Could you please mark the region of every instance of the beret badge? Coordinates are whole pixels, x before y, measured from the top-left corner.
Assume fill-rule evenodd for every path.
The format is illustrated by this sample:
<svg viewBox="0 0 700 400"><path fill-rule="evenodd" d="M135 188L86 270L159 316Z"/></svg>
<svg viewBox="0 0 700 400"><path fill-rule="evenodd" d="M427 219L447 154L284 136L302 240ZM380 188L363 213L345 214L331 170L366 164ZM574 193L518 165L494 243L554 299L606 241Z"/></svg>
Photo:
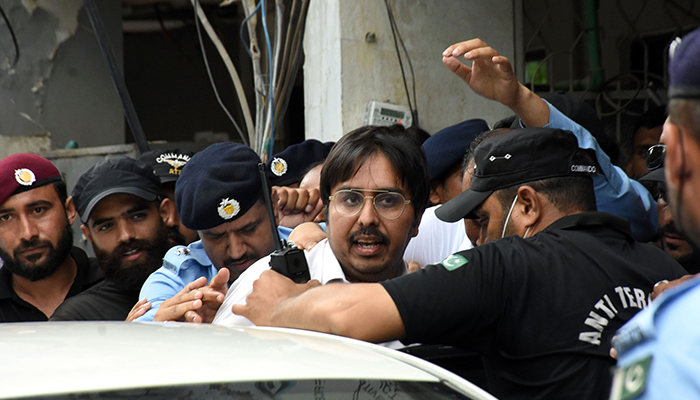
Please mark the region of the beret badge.
<svg viewBox="0 0 700 400"><path fill-rule="evenodd" d="M15 180L21 185L26 186L30 186L36 181L36 177L34 173L30 170L25 168L15 170Z"/></svg>
<svg viewBox="0 0 700 400"><path fill-rule="evenodd" d="M287 172L288 168L288 164L284 159L280 158L274 158L272 162L271 163L271 172L277 176L281 176L283 175Z"/></svg>
<svg viewBox="0 0 700 400"><path fill-rule="evenodd" d="M221 200L218 209L218 213L221 218L228 220L232 218L237 215L240 211L240 206L239 202L234 199L225 198Z"/></svg>
<svg viewBox="0 0 700 400"><path fill-rule="evenodd" d="M181 175L181 168L192 158L188 155L184 154L168 153L164 153L159 156L156 160L157 163L166 163L170 165L171 169L169 170L169 174L174 175Z"/></svg>

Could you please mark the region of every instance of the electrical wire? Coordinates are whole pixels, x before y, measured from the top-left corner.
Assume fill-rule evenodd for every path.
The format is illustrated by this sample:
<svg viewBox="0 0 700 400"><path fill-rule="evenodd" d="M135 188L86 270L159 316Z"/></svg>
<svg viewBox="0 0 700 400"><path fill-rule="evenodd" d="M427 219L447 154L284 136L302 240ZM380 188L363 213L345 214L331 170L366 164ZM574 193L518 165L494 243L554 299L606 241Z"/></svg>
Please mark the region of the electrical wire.
<svg viewBox="0 0 700 400"><path fill-rule="evenodd" d="M1 6L0 9L0 13L2 16L7 25L9 31L11 35L15 49L15 56L13 64L13 66L16 66L20 56L20 50L15 32L6 14L2 8Z"/></svg>
<svg viewBox="0 0 700 400"><path fill-rule="evenodd" d="M407 61L411 72L412 81L413 101L415 114L414 117L414 122L415 126L418 126L418 113L417 109L418 107L417 102L416 87L415 76L411 60L397 25L392 11L390 15L390 20L392 25L395 30L402 48L406 56Z"/></svg>
<svg viewBox="0 0 700 400"><path fill-rule="evenodd" d="M247 17L242 21L241 26L239 32L239 36L244 48L250 57L252 58L253 56L251 52L248 47L249 47L248 43L246 43L244 36L244 28L246 25L247 21L255 15L260 8L262 3L261 1Z"/></svg>
<svg viewBox="0 0 700 400"><path fill-rule="evenodd" d="M166 27L164 21L160 12L158 4L153 4L154 13L159 23L161 30L163 34L168 40L173 41L173 38L169 31Z"/></svg>
<svg viewBox="0 0 700 400"><path fill-rule="evenodd" d="M406 76L400 51L397 39L397 35L400 41L405 53L410 68L413 81L413 90L414 98L417 102L415 91L415 77L412 65L410 61L410 58L404 44L397 27L390 4L389 4L388 0L384 0L386 6L391 28L398 59L402 75L404 86L406 92L408 104L412 117L414 126L419 126L418 121L417 108L414 108L410 95L406 79Z"/></svg>
<svg viewBox="0 0 700 400"><path fill-rule="evenodd" d="M199 1L197 0L193 0L195 25L196 26L197 34L205 66L210 82L216 98L219 104L234 126L245 145L248 145L248 142L240 127L224 104L219 94L214 80L212 75L202 37L198 15Z"/></svg>
<svg viewBox="0 0 700 400"><path fill-rule="evenodd" d="M260 0L258 8L260 6L262 17L262 23L267 46L268 66L268 93L269 91L268 100L269 112L268 116L270 129L270 141L269 152L270 158L273 154L274 139L273 110L274 112L273 104L274 100L273 95L274 86L272 82L273 75L272 54L272 47L266 20L266 13L264 4L265 0Z"/></svg>
<svg viewBox="0 0 700 400"><path fill-rule="evenodd" d="M282 66L284 72L286 73L282 74L283 78L278 85L277 90L275 95L277 99L284 99L283 103L278 100L275 109L276 121L279 123L286 112L291 94L291 87L296 79L298 70L302 56L302 43L305 31L305 23L309 5L309 0L303 0L294 32L293 38L290 44L290 48L285 47L285 54L289 53L289 57L285 57ZM288 73L291 69L292 73Z"/></svg>

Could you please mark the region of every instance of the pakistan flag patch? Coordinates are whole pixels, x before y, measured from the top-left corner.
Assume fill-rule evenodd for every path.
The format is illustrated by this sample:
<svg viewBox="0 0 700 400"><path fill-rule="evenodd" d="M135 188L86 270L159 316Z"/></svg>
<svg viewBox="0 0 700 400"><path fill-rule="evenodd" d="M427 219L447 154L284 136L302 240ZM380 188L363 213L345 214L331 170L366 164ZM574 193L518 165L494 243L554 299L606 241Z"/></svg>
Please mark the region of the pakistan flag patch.
<svg viewBox="0 0 700 400"><path fill-rule="evenodd" d="M450 256L443 260L440 264L444 266L447 270L452 271L468 263L468 261L465 257L455 254Z"/></svg>
<svg viewBox="0 0 700 400"><path fill-rule="evenodd" d="M615 400L628 400L635 399L642 395L645 390L649 371L653 356L649 356L640 360L625 368L616 368L614 375L610 399Z"/></svg>

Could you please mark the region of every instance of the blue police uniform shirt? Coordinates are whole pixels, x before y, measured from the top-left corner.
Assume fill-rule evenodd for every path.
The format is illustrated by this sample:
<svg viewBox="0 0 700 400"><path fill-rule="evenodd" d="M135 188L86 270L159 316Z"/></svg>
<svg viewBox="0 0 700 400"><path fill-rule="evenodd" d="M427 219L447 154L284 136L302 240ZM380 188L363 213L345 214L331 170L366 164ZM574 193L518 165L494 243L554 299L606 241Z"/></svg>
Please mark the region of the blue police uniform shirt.
<svg viewBox="0 0 700 400"><path fill-rule="evenodd" d="M611 163L609 157L600 147L594 136L584 128L569 118L547 102L550 110L549 124L543 126L571 131L577 139L579 148L593 150L602 173L594 176L593 181L597 206L598 211L610 213L627 219L630 223L632 234L636 241L645 242L653 240L658 230L658 220L656 203L650 193L638 182L628 177L623 170Z"/></svg>
<svg viewBox="0 0 700 400"><path fill-rule="evenodd" d="M696 277L676 287L669 289L619 329L613 343L619 357L611 391L611 399L685 399L700 398L700 277Z"/></svg>
<svg viewBox="0 0 700 400"><path fill-rule="evenodd" d="M149 276L142 287L138 299L146 298L151 304L151 308L143 315L134 321L152 321L162 302L172 297L185 288L187 284L203 276L209 281L219 272L209 258L203 248L201 240L192 243L188 246L175 246L168 250L163 259L163 266ZM277 228L282 239L288 240L289 230Z"/></svg>

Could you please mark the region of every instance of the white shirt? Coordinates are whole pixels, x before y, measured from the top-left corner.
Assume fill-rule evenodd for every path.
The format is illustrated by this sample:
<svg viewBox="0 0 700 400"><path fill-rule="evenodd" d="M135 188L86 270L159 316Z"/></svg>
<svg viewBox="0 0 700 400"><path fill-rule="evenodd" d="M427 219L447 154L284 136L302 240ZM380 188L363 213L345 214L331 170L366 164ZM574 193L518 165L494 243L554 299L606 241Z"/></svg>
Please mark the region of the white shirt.
<svg viewBox="0 0 700 400"><path fill-rule="evenodd" d="M465 226L462 220L452 223L445 222L439 219L435 215L435 211L440 205L426 208L419 226L419 234L410 241L405 251L403 259L407 262L414 261L418 262L421 267L425 267L426 265L438 263L454 253L472 248L472 244L466 234Z"/></svg>
<svg viewBox="0 0 700 400"><path fill-rule="evenodd" d="M225 300L219 309L212 323L228 327L239 326L255 326L249 319L232 313L233 304L246 304L246 298L253 290L253 282L258 279L263 272L270 269L270 256L266 256L252 265L238 277L228 290ZM311 279L317 280L323 285L336 282L349 283L337 259L331 249L326 238L320 242L309 252L305 251ZM381 345L392 348L401 348L406 346L397 341L383 343ZM405 266L400 275L405 275L408 271Z"/></svg>

